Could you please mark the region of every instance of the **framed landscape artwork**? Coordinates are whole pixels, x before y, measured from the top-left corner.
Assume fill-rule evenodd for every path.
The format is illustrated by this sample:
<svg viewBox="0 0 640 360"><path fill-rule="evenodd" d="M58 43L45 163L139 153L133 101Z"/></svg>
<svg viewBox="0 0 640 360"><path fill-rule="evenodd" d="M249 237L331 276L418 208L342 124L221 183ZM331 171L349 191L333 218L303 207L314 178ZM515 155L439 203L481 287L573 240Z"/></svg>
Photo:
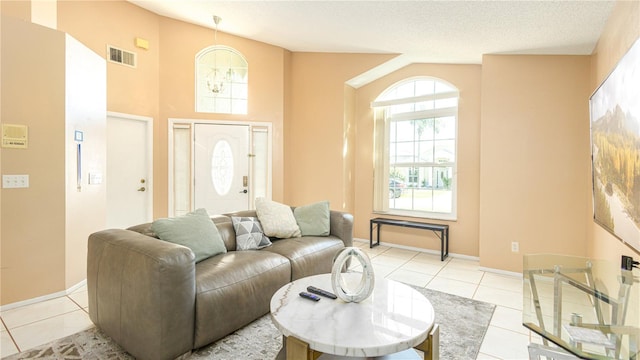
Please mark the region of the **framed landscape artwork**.
<svg viewBox="0 0 640 360"><path fill-rule="evenodd" d="M594 220L603 227L636 251L640 253L640 40L637 40L613 71L590 98L591 136Z"/></svg>

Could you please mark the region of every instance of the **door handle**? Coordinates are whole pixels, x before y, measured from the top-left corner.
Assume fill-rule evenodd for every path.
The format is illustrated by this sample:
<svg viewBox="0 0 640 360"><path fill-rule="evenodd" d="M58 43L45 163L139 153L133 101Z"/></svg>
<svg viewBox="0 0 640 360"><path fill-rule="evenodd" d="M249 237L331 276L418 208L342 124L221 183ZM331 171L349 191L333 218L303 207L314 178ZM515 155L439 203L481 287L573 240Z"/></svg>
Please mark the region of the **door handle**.
<svg viewBox="0 0 640 360"><path fill-rule="evenodd" d="M244 194L248 193L248 190L246 189L243 190L238 193L246 193Z"/></svg>
<svg viewBox="0 0 640 360"><path fill-rule="evenodd" d="M146 188L144 187L139 187L141 188L137 189L137 191L142 192L146 191Z"/></svg>

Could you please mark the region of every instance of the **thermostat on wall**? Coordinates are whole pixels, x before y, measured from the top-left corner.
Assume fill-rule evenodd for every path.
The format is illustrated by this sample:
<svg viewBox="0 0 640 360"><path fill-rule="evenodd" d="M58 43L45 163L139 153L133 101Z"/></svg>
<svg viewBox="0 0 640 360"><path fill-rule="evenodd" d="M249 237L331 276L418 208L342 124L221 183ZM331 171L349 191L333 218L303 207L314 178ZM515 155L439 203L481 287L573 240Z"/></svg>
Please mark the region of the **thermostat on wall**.
<svg viewBox="0 0 640 360"><path fill-rule="evenodd" d="M28 146L28 128L26 125L2 124L2 147L7 148L26 149Z"/></svg>

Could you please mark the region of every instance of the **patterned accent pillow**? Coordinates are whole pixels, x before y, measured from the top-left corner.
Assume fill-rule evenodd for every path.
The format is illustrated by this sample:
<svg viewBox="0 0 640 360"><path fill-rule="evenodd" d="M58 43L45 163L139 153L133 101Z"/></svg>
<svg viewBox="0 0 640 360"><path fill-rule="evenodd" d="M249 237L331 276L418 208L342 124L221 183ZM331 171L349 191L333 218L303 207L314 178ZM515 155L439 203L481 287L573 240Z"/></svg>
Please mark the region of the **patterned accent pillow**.
<svg viewBox="0 0 640 360"><path fill-rule="evenodd" d="M264 235L261 225L258 219L254 217L231 217L236 235L236 250L238 251L260 249L272 245L272 244L268 237Z"/></svg>
<svg viewBox="0 0 640 360"><path fill-rule="evenodd" d="M280 238L287 238L300 237L301 233L300 229L293 214L291 207L280 203L263 198L256 198L255 202L257 215L264 230L266 236Z"/></svg>

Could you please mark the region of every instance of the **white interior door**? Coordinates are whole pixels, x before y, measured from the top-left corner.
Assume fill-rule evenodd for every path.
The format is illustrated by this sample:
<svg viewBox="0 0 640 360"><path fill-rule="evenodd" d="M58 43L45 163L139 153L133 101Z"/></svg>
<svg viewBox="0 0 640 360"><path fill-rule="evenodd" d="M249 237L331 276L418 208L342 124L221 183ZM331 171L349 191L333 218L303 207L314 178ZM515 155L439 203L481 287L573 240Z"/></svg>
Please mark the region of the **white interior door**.
<svg viewBox="0 0 640 360"><path fill-rule="evenodd" d="M201 124L195 124L194 133L194 208L206 208L210 215L249 209L249 126L243 125Z"/></svg>
<svg viewBox="0 0 640 360"><path fill-rule="evenodd" d="M112 228L124 228L152 220L152 183L150 177L152 173L152 137L152 119L138 116L113 113L108 113L107 120L107 175L105 180L107 193L107 227Z"/></svg>

